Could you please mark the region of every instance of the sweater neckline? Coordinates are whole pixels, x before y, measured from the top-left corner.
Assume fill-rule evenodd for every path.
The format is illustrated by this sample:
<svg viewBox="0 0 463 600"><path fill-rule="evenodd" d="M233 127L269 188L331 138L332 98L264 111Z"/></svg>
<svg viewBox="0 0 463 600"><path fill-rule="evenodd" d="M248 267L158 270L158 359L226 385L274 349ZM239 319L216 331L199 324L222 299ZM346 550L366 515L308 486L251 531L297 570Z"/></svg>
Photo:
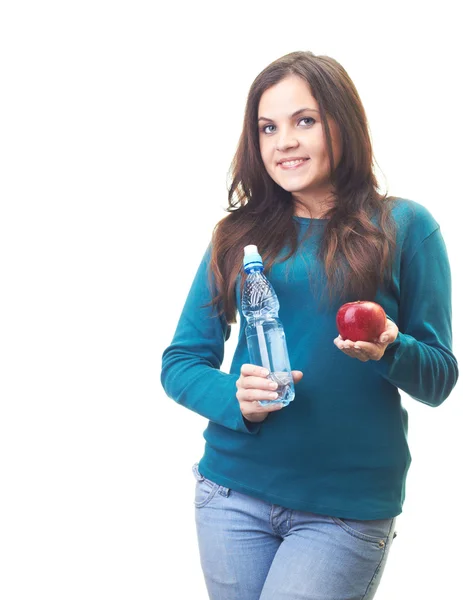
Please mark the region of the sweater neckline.
<svg viewBox="0 0 463 600"><path fill-rule="evenodd" d="M318 218L304 217L293 215L293 219L294 219L299 222L302 223L308 224L313 222L316 223L324 223L328 221L328 219L326 218Z"/></svg>

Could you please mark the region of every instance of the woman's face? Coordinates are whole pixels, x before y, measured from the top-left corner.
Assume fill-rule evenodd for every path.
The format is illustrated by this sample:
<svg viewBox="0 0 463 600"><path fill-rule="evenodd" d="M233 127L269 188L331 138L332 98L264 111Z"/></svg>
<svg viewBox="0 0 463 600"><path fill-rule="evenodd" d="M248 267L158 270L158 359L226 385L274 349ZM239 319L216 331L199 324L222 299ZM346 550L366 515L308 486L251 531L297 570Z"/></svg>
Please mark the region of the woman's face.
<svg viewBox="0 0 463 600"><path fill-rule="evenodd" d="M312 95L309 87L305 81L298 76L290 75L263 93L258 108L258 118L260 149L264 165L270 177L285 190L290 192L310 208L327 198L332 190L330 182L330 167L328 149L318 109L318 104ZM327 115L332 141L336 169L341 157L340 136L339 128L331 117Z"/></svg>

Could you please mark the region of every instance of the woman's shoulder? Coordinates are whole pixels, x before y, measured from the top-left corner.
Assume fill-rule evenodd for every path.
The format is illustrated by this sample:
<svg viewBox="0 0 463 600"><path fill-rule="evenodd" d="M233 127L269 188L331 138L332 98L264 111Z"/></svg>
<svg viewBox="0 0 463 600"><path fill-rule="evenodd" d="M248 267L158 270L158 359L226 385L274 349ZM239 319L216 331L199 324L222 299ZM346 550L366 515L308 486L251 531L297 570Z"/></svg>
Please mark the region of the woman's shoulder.
<svg viewBox="0 0 463 600"><path fill-rule="evenodd" d="M391 214L400 231L409 234L413 231L419 238L422 234L425 237L433 232L439 225L429 210L423 205L413 200L399 197L395 197L391 199Z"/></svg>
<svg viewBox="0 0 463 600"><path fill-rule="evenodd" d="M403 261L410 262L424 242L437 230L439 230L439 225L427 208L418 202L403 198L394 199L391 213L397 227L396 234L397 247Z"/></svg>

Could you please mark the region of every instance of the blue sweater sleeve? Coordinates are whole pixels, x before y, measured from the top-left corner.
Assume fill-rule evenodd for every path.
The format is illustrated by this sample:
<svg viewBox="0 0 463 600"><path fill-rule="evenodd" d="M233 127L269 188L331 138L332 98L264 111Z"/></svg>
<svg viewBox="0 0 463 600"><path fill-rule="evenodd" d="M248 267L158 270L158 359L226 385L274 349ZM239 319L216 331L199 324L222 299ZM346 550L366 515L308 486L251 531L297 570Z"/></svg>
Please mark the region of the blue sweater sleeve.
<svg viewBox="0 0 463 600"><path fill-rule="evenodd" d="M208 269L211 252L211 245L209 245L197 271L182 311L172 342L163 352L162 361L161 382L167 395L178 403L205 417L211 421L233 430L245 433L256 433L261 426L244 420L236 396L236 383L239 376L220 371L224 356L224 343L229 337L231 329L223 316L219 316L216 309L210 306L204 307L212 298L208 277Z"/></svg>
<svg viewBox="0 0 463 600"><path fill-rule="evenodd" d="M449 395L458 380L458 368L456 359L452 353L451 306L451 281L450 268L445 243L438 227L422 242L407 265L403 268L400 285L399 328L400 332L397 338L387 349L381 360L375 363L376 367L387 380L417 400L434 407L439 406Z"/></svg>

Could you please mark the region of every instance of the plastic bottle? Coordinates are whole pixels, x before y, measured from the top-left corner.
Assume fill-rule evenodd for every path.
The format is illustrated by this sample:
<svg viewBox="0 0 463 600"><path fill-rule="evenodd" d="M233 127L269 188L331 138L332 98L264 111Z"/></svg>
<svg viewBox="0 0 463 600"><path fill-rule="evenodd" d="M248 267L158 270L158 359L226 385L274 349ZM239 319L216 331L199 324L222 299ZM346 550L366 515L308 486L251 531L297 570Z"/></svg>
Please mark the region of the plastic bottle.
<svg viewBox="0 0 463 600"><path fill-rule="evenodd" d="M266 368L270 373L268 377L277 383L279 387L274 391L279 394L277 399L268 401L258 401L263 406L270 404L280 403L286 406L294 399L295 394L293 381L283 325L278 316L280 305L274 289L263 273L263 262L256 245L249 245L244 248L244 269L247 274L242 297L242 311L247 321L247 325L245 330L250 358L250 363Z"/></svg>

